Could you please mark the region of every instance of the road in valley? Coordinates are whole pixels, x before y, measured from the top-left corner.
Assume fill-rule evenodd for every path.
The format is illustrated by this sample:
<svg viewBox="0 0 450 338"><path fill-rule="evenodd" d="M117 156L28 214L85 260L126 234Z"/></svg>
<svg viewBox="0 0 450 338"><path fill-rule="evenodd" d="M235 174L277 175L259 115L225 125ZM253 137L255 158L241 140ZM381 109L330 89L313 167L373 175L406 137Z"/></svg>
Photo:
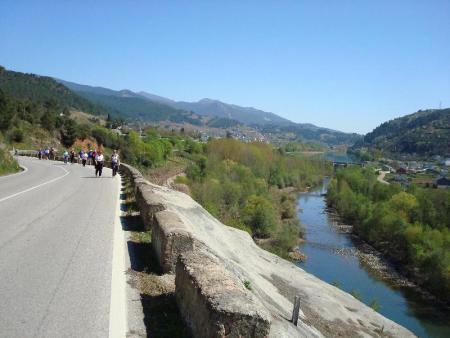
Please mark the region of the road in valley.
<svg viewBox="0 0 450 338"><path fill-rule="evenodd" d="M390 183L384 180L386 174L390 172L388 171L379 171L379 175L377 177L378 182L385 184L388 184L389 186Z"/></svg>
<svg viewBox="0 0 450 338"><path fill-rule="evenodd" d="M95 337L122 336L116 332L110 332L111 291L114 241L114 228L120 226L118 202L120 187L120 177L111 178L111 170L105 168L103 177L95 178L93 166L86 167L30 158L19 158L20 163L28 169L22 173L0 178L0 337ZM121 319L122 315L115 313L112 317Z"/></svg>

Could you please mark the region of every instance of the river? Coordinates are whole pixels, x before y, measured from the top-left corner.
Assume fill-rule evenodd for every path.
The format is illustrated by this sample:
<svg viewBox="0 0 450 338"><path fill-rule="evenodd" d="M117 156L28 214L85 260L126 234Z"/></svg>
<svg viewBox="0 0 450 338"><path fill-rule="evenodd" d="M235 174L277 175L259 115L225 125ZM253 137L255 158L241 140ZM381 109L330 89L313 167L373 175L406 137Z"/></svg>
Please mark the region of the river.
<svg viewBox="0 0 450 338"><path fill-rule="evenodd" d="M329 180L325 180L322 186L308 193L300 194L298 200L298 214L305 231L305 243L300 246L300 250L308 256L307 261L297 264L306 271L329 283L338 284L340 288L348 292L355 291L360 295L362 301L367 304L374 300L379 304L379 312L386 317L402 325L415 333L419 337L450 338L450 313L438 307L431 301L426 301L417 290L412 287L395 285L383 278L356 255L351 252L357 252L356 243L350 234L341 232L332 216L326 212L326 204L324 195ZM350 253L344 255L338 252Z"/></svg>

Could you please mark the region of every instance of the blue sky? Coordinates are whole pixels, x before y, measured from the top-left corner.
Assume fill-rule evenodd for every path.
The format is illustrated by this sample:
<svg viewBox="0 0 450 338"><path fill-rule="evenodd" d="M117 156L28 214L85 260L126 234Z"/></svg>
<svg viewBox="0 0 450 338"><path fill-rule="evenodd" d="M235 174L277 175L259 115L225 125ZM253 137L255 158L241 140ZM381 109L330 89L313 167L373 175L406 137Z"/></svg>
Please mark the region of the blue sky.
<svg viewBox="0 0 450 338"><path fill-rule="evenodd" d="M303 122L345 131L365 133L387 120L425 108L450 107L450 0L372 1L319 0L303 1L84 1L39 1L1 0L0 5L0 64L9 69L58 77L69 81L118 89L142 90L178 100L192 101L207 97L273 112L297 122Z"/></svg>

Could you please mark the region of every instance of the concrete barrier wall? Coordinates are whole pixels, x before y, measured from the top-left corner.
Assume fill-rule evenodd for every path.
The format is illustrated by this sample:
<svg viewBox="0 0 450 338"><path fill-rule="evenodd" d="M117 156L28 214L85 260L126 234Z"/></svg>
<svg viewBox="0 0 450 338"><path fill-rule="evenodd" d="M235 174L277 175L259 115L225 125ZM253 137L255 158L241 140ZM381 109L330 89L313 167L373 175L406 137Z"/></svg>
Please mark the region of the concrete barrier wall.
<svg viewBox="0 0 450 338"><path fill-rule="evenodd" d="M184 224L176 214L167 210L163 200L159 195L152 193L152 185L144 179L140 172L134 168L125 164L121 164L121 170L131 178L135 193L136 200L144 223L147 229L151 229L152 237L152 244L159 262L164 272L174 272L177 259L180 254L194 248L194 242Z"/></svg>
<svg viewBox="0 0 450 338"><path fill-rule="evenodd" d="M216 257L204 250L189 251L179 256L176 267L176 296L181 312L195 337L268 337L270 330L270 316L255 297L246 290L242 283L223 267Z"/></svg>
<svg viewBox="0 0 450 338"><path fill-rule="evenodd" d="M177 214L167 209L163 199L151 191L155 186L145 180L138 170L126 164L121 164L121 172L130 177L135 192L136 200L146 227L152 231L152 245L161 266L164 272L176 272L176 298L181 313L186 323L190 328L194 337L268 337L270 329L270 316L259 300L252 295L243 285L239 279L233 277L213 254L205 251L206 245L192 237L187 227Z"/></svg>

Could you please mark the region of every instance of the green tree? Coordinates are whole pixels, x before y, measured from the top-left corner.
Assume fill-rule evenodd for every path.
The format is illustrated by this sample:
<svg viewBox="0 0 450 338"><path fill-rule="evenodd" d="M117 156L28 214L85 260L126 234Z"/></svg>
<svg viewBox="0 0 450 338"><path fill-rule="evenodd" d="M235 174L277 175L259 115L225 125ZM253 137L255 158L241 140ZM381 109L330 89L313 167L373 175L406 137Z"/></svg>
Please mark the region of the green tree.
<svg viewBox="0 0 450 338"><path fill-rule="evenodd" d="M69 118L66 118L64 122L63 127L61 130L61 140L62 144L66 147L70 147L75 142L77 135L77 133L75 121Z"/></svg>
<svg viewBox="0 0 450 338"><path fill-rule="evenodd" d="M252 195L248 199L245 206L244 211L244 219L247 224L251 227L256 235L267 236L271 234L276 227L277 221L275 210L272 204L265 198L261 196Z"/></svg>
<svg viewBox="0 0 450 338"><path fill-rule="evenodd" d="M56 123L56 115L53 113L49 111L45 111L40 120L41 124L41 126L45 129L49 131L53 131L55 129Z"/></svg>

